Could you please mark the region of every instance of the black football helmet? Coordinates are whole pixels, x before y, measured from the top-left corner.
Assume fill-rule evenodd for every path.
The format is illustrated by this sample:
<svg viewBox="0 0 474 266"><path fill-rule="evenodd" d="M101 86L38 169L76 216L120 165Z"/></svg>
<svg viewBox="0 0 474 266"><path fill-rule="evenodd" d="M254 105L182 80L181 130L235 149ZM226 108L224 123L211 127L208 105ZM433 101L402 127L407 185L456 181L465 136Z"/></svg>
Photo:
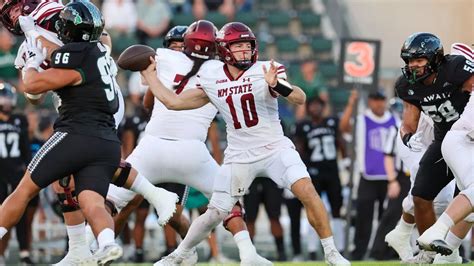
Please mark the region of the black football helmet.
<svg viewBox="0 0 474 266"><path fill-rule="evenodd" d="M0 81L0 112L5 114L7 115L11 114L11 113L16 105L17 100L17 96L15 87L10 84L6 82Z"/></svg>
<svg viewBox="0 0 474 266"><path fill-rule="evenodd" d="M12 34L17 35L23 35L23 32L20 27L18 20L18 15L29 15L39 4L42 0L9 0L4 3L0 9L0 20L7 30L9 30Z"/></svg>
<svg viewBox="0 0 474 266"><path fill-rule="evenodd" d="M414 83L422 81L433 73L437 72L439 66L444 59L444 50L440 40L435 34L421 32L423 33L417 33L410 35L404 43L401 49L401 57L404 61L406 65L402 68L402 72L408 81L413 84ZM416 71L413 71L408 67L409 59L425 58L429 61L425 67L423 75L417 75Z"/></svg>
<svg viewBox="0 0 474 266"><path fill-rule="evenodd" d="M188 26L184 26L178 25L169 30L165 37L163 41L163 46L164 48L168 48L170 46L171 42L175 41L180 42L184 42L184 34L188 28Z"/></svg>
<svg viewBox="0 0 474 266"><path fill-rule="evenodd" d="M63 43L78 42L95 42L99 40L104 28L104 20L100 11L95 5L88 1L73 1L66 5L60 13L56 26L58 33L58 37Z"/></svg>

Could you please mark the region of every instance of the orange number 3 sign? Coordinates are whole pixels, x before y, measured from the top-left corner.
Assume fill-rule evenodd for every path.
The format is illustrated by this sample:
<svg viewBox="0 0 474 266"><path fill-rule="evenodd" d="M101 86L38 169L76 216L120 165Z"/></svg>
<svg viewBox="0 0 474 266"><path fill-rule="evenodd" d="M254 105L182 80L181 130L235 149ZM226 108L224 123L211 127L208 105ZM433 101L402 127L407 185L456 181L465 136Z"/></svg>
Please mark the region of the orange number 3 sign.
<svg viewBox="0 0 474 266"><path fill-rule="evenodd" d="M353 42L349 43L346 50L348 55L355 56L355 61L349 61L344 63L344 71L348 74L353 77L360 78L367 77L373 74L375 68L374 55L374 50L372 45L368 43L364 42Z"/></svg>

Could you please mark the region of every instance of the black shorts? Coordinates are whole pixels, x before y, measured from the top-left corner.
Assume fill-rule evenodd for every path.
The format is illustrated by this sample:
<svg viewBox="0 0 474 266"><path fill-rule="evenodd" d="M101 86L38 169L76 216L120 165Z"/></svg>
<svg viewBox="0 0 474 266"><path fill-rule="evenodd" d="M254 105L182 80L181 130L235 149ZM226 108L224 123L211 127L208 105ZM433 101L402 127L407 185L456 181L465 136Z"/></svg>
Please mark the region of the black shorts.
<svg viewBox="0 0 474 266"><path fill-rule="evenodd" d="M441 147L442 142L435 140L428 148L421 159L419 165L419 170L418 170L411 194L426 200L433 200L438 194L454 177L454 176L448 167L442 156Z"/></svg>
<svg viewBox="0 0 474 266"><path fill-rule="evenodd" d="M249 221L253 222L256 220L260 204L263 203L265 207L269 219L279 219L281 211L281 207L283 200L282 194L284 189L279 188L276 183L275 183L269 178L257 177L253 182L249 189L249 193L244 196L244 204L246 219Z"/></svg>
<svg viewBox="0 0 474 266"><path fill-rule="evenodd" d="M179 197L178 205L185 205L187 200L189 191L189 187L185 185L176 183L162 183L156 186L164 189L170 192L176 193ZM140 204L138 208L149 208L150 204L145 200L143 200L141 204Z"/></svg>
<svg viewBox="0 0 474 266"><path fill-rule="evenodd" d="M338 170L328 171L311 171L311 169L308 169L310 173L314 172L317 174L311 174L311 179L314 186L320 196L323 191L327 194L331 208L331 211L333 218L340 218L340 210L342 206L343 201L342 192L342 188Z"/></svg>
<svg viewBox="0 0 474 266"><path fill-rule="evenodd" d="M110 181L120 163L121 152L120 143L103 139L97 137L59 132L55 132L41 148L32 160L28 166L28 170L31 174L32 179L39 187L44 188L55 181L61 178L72 174L74 177L76 194L78 195L84 190L91 190L96 192L105 197L107 193Z"/></svg>

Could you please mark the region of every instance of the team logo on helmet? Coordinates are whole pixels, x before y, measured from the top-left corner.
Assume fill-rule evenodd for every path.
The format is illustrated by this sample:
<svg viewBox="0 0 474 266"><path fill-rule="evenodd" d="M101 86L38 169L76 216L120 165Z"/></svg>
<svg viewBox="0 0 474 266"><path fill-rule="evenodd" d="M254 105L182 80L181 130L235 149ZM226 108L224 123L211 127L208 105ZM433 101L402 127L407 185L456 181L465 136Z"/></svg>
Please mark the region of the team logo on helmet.
<svg viewBox="0 0 474 266"><path fill-rule="evenodd" d="M72 11L72 15L74 15L74 19L73 21L74 25L78 25L82 23L83 21L82 22L82 17L80 15L77 11L73 9Z"/></svg>

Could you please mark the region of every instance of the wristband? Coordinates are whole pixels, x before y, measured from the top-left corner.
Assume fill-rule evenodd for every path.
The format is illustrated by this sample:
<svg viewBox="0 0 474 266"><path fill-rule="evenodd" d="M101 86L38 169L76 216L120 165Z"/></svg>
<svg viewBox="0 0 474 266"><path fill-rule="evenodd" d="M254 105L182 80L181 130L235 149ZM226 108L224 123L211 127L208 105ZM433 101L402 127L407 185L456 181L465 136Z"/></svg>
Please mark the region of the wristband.
<svg viewBox="0 0 474 266"><path fill-rule="evenodd" d="M286 97L290 95L293 91L290 84L286 81L282 79L277 79L277 84L273 87L271 87L273 90L277 92L284 97Z"/></svg>
<svg viewBox="0 0 474 266"><path fill-rule="evenodd" d="M402 142L403 142L405 146L409 147L408 144L408 143L410 139L413 135L413 133L409 133L405 134L402 138Z"/></svg>
<svg viewBox="0 0 474 266"><path fill-rule="evenodd" d="M26 97L32 100L37 100L41 98L43 94L42 93L40 94L30 94L25 92Z"/></svg>

